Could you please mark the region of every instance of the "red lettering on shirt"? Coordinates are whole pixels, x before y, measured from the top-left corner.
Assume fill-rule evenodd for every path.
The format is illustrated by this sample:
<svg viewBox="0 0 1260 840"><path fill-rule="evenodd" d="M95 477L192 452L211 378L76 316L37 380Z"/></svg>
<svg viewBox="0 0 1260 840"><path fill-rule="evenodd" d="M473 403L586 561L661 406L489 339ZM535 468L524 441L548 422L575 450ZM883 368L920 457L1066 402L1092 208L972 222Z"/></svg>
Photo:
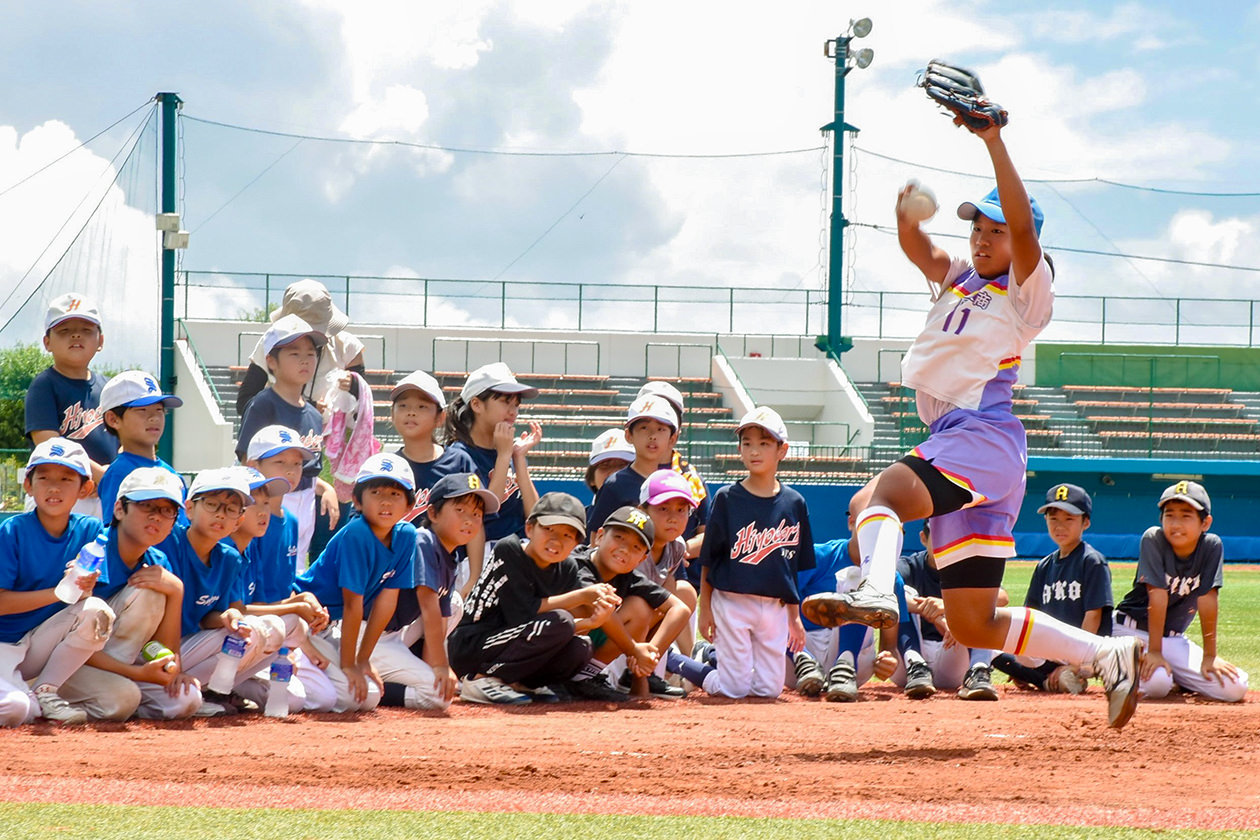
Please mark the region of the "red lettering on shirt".
<svg viewBox="0 0 1260 840"><path fill-rule="evenodd" d="M741 563L757 565L774 551L798 545L800 534L800 523L789 525L783 518L778 525L774 527L758 530L755 523L750 523L738 531L730 553L731 559Z"/></svg>

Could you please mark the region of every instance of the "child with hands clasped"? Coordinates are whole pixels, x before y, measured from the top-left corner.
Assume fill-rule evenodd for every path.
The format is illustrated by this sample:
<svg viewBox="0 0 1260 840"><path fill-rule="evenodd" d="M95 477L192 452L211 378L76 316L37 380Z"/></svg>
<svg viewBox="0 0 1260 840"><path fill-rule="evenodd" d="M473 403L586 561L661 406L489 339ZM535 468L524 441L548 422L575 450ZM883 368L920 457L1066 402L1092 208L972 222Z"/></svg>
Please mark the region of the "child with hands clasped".
<svg viewBox="0 0 1260 840"><path fill-rule="evenodd" d="M109 604L116 617L109 641L61 687L63 696L81 706L91 720L126 720L134 714L152 718L186 718L197 712L203 702L197 681L184 672L180 651L183 587L164 553L155 547L168 537L183 503L186 488L179 477L163 467L140 467L130 472L117 489L101 575L92 593ZM141 706L143 686L166 692L171 701L163 707Z"/></svg>
<svg viewBox="0 0 1260 840"><path fill-rule="evenodd" d="M1137 700L1137 672L1141 651L1136 639L1104 639L1029 608L997 607L1005 559L1015 555L1013 527L1024 497L1027 450L1025 430L1012 410L1012 393L1023 350L1050 321L1053 303L1052 270L1038 242L1043 214L1027 194L996 126L972 130L984 144L994 168L997 187L977 202L963 202L957 214L971 223L970 261L949 258L897 204L898 239L903 251L929 282L934 300L924 327L903 359L902 382L916 391L918 413L931 432L928 439L859 490L861 511L854 532L865 580L852 592L814 595L802 604L808 618L830 627L851 620L883 627L898 620L898 607L892 592L904 521L930 517L948 624L955 639L963 645L1064 662L1075 667L1090 664L1104 682L1110 725L1121 728L1132 716Z"/></svg>
<svg viewBox="0 0 1260 840"><path fill-rule="evenodd" d="M498 510L498 499L482 483L476 473L456 473L438 479L429 490L426 512L417 523L414 588L400 591L396 609L371 659L385 684L382 705L441 711L449 706L456 693L458 678L449 663L445 640L463 615L463 599L455 588L465 546L481 535L484 515Z"/></svg>
<svg viewBox="0 0 1260 840"><path fill-rule="evenodd" d="M464 701L491 704L516 705L534 702L557 702L561 697L550 687L558 684L575 685L574 680L593 683L581 696L596 699L624 699L590 663L593 645L584 634L604 623L621 603L609 583L580 584L577 561L570 555L585 535L585 509L575 497L554 491L539 498L525 523L526 540L511 535L499 541L470 595L465 615L448 639L451 667L462 679L460 695ZM586 617L574 618L579 611Z"/></svg>
<svg viewBox="0 0 1260 840"><path fill-rule="evenodd" d="M739 699L746 696L777 697L784 685L784 651L798 652L805 645L805 632L800 618L797 573L815 566L814 545L804 497L778 480L777 469L788 450L786 425L776 411L767 407L756 407L742 418L737 429L740 459L750 474L744 481L721 488L715 496L701 551L701 586L698 615L700 632L718 648L718 665L698 679L686 671L680 672L707 692Z"/></svg>
<svg viewBox="0 0 1260 840"><path fill-rule="evenodd" d="M446 412L447 452L471 455L480 479L500 500L499 512L486 516L484 525L486 550L491 549L495 541L514 534L521 537L525 521L539 497L530 477L526 455L542 440L541 425L531 421L530 430L516 437L515 426L521 401L538 396L539 390L519 383L507 365L499 361L483 366L472 372ZM480 569L477 559L472 558L472 580L477 579Z"/></svg>
<svg viewBox="0 0 1260 840"><path fill-rule="evenodd" d="M1114 632L1117 636L1136 637L1148 645L1141 664L1141 690L1145 698L1162 698L1176 685L1217 701L1242 702L1249 687L1248 674L1218 655L1218 592L1223 583L1223 547L1219 536L1209 532L1212 522L1210 498L1201 483L1183 480L1165 489L1159 498L1160 524L1143 533L1133 587L1115 609ZM1201 626L1202 648L1185 635L1197 612Z"/></svg>
<svg viewBox="0 0 1260 840"><path fill-rule="evenodd" d="M624 654L627 666L621 682L635 696L653 696L670 699L682 696L684 692L667 684L656 672L664 654L690 620L692 610L680 599L639 571L652 549L655 529L652 519L641 510L627 506L613 512L593 539L590 547L576 552L581 582L587 585L605 583L612 586L621 603L613 615L590 634L593 650L592 665L602 670ZM584 686L578 682L579 695Z"/></svg>
<svg viewBox="0 0 1260 840"><path fill-rule="evenodd" d="M83 708L71 704L58 693L72 674L107 643L115 614L101 598L91 597L98 573L81 576L68 604L55 590L81 549L100 534L101 520L71 512L76 503L92 493L91 464L81 445L55 436L36 446L25 469L24 488L35 504L34 510L11 517L0 524L0 726L15 726L32 720L39 714L52 721L79 724L88 720ZM33 691L26 686L29 679L34 679Z"/></svg>
<svg viewBox="0 0 1260 840"><path fill-rule="evenodd" d="M327 628L311 637L321 655L330 661L325 672L337 690L334 712L373 710L380 702L384 684L372 662L373 652L394 613L400 591L414 587L415 526L402 520L414 504L414 485L410 467L399 455L380 453L367 459L358 472L353 491L355 508L361 513L336 533L315 563L298 578L298 586L314 595L327 608L332 621Z"/></svg>

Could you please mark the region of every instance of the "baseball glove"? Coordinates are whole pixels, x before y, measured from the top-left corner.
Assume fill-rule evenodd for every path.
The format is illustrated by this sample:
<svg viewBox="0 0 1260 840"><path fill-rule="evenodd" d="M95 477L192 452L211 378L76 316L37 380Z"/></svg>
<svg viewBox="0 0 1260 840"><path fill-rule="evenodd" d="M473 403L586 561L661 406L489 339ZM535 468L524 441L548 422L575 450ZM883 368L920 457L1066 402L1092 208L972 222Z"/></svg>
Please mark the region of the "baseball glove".
<svg viewBox="0 0 1260 840"><path fill-rule="evenodd" d="M1005 126L1008 121L1008 114L1001 106L986 99L980 80L973 72L933 59L921 74L917 84L923 87L928 96L953 114L957 121L975 132L994 126Z"/></svg>

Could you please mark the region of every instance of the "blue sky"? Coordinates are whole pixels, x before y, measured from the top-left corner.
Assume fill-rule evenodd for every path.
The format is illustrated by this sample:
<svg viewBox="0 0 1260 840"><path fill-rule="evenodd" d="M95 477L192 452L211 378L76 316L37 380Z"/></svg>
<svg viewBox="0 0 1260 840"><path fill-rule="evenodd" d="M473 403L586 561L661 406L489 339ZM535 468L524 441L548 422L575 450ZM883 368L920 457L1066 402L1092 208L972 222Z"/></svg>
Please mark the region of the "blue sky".
<svg viewBox="0 0 1260 840"><path fill-rule="evenodd" d="M938 55L974 68L1012 116L1006 139L1026 179L1108 179L1143 187L1210 192L1260 192L1255 141L1260 7L1254 1L1195 5L1169 2L1024 4L920 2L885 4L795 2L774 16L755 2L418 2L313 0L146 5L100 1L8 4L0 17L0 69L9 84L0 107L0 191L134 109L159 90L179 91L188 117L300 134L506 151L631 152L702 155L811 148L831 116L832 68L821 48L855 17L872 16L874 64L849 75L847 120L861 128L845 212L854 227L849 284L855 304L874 291L918 291L922 284L887 234L862 225L891 225L894 190L911 176L933 187L945 208L927 227L940 235L965 231L949 209L988 190L988 181L935 170L987 175L981 144L948 123L913 85L915 70ZM742 159L505 156L303 141L225 129L184 120L184 223L194 233L183 263L189 269L606 283L657 283L684 288L762 286L791 290L820 289L821 157L818 152ZM1042 241L1057 256L1059 293L1260 298L1260 274L1054 252L1056 246L1260 267L1260 200L1172 196L1099 184L1032 184L1049 217ZM134 125L133 119L0 199L0 295L48 268L38 257ZM90 258L75 263L85 287L117 299L148 288L151 182L124 195L102 240L133 243L119 267L94 272ZM230 316L251 302L247 294L220 294L201 310ZM359 321L386 318L390 303L378 300L354 313ZM113 342L119 353L142 359L145 344ZM454 303L447 312L452 323L477 315Z"/></svg>

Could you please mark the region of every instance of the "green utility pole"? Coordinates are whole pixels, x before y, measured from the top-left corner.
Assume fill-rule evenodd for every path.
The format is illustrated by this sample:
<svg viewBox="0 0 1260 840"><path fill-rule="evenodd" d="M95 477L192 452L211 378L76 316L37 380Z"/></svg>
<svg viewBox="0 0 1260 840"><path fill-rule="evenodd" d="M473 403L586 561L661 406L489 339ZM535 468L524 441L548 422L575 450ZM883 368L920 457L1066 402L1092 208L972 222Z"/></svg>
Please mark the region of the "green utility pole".
<svg viewBox="0 0 1260 840"><path fill-rule="evenodd" d="M825 42L823 55L834 60L835 70L834 97L834 120L820 129L832 133L833 151L832 176L832 195L830 223L828 279L827 335L818 337L815 343L818 348L836 356L852 348L852 340L842 335L844 232L848 224L843 214L843 191L844 171L843 156L845 132L857 133L859 129L845 121L845 79L852 67L850 59L859 67L866 68L874 54L868 49L852 53L848 45L855 38L865 37L871 30L871 20L864 18L855 22L851 21L847 34Z"/></svg>
<svg viewBox="0 0 1260 840"><path fill-rule="evenodd" d="M176 385L174 339L175 249L163 247L161 255L161 295L159 381L163 393L174 394ZM155 99L161 106L161 213L177 213L177 139L176 114L183 101L173 91L156 94ZM170 464L173 460L174 424L169 421L158 445L158 456Z"/></svg>

